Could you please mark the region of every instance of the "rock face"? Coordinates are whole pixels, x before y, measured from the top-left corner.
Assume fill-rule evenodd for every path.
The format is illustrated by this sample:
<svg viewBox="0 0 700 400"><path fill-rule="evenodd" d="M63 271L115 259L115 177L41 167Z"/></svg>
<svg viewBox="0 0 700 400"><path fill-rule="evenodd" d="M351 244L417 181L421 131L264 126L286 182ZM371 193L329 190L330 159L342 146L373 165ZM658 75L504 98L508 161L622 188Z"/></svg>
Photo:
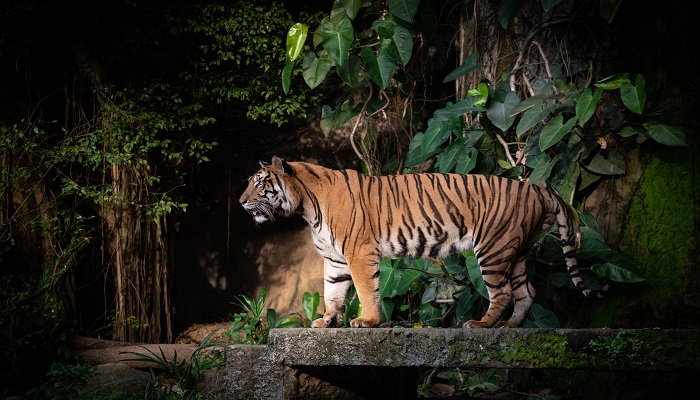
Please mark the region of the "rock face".
<svg viewBox="0 0 700 400"><path fill-rule="evenodd" d="M312 294L317 291L321 294L323 293L323 260L316 250L312 241L310 229L307 225L303 229L276 233L269 235L250 251L251 258L255 259L260 279L259 288L268 287L267 306L277 311L278 316L286 314L302 312L302 298L305 291Z"/></svg>

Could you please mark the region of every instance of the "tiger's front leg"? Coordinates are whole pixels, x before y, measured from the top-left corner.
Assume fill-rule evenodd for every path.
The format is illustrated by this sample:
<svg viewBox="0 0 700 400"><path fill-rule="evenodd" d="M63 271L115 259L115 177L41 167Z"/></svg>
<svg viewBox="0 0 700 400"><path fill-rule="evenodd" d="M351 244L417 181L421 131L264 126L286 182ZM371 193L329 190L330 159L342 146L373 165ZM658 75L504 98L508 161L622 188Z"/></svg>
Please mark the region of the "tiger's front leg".
<svg viewBox="0 0 700 400"><path fill-rule="evenodd" d="M352 282L350 271L346 263L339 261L334 261L324 258L324 301L326 309L323 317L312 321L311 326L314 328L322 328L341 327L343 324L343 316L345 309L345 298L348 290Z"/></svg>

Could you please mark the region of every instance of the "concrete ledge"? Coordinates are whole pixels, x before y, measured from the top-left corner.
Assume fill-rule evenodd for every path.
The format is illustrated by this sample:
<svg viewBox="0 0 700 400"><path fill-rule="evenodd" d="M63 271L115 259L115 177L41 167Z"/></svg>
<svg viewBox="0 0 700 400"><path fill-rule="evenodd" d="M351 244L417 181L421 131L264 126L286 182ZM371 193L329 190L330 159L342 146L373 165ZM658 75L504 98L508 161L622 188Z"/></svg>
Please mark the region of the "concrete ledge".
<svg viewBox="0 0 700 400"><path fill-rule="evenodd" d="M373 366L396 367L476 367L529 368L635 370L700 370L700 330L653 330L581 329L348 329L280 329L271 331L268 344L278 355L280 361L289 366Z"/></svg>
<svg viewBox="0 0 700 400"><path fill-rule="evenodd" d="M229 347L225 377L224 399L309 399L415 398L418 379L418 369L423 368L456 368L575 369L595 371L627 371L649 373L677 373L696 375L700 370L700 330L684 330L552 329L277 329L270 332L269 345L253 346L233 346Z"/></svg>

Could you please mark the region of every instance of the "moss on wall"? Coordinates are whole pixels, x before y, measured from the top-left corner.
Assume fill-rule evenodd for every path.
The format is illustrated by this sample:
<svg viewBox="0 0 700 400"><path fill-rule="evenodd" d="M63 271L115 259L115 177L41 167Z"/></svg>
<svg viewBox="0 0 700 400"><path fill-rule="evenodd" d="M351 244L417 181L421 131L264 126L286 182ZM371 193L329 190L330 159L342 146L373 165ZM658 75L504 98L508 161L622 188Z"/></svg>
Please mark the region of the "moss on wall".
<svg viewBox="0 0 700 400"><path fill-rule="evenodd" d="M629 295L643 296L643 302L648 302L650 315L639 316L659 325L680 327L697 326L698 310L694 304L698 296L696 284L698 280L698 207L700 203L698 192L700 177L697 146L692 144L686 148L669 148L658 145L644 153L642 163L643 177L628 206L622 233L621 249L637 263L639 271L647 280Z"/></svg>

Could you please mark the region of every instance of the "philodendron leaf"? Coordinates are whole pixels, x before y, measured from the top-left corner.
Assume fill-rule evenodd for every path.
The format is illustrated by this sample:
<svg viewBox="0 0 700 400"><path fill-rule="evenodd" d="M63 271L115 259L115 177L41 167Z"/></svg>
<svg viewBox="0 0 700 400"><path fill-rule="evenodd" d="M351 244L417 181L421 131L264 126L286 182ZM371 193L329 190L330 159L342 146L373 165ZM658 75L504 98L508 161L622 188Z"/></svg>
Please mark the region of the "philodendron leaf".
<svg viewBox="0 0 700 400"><path fill-rule="evenodd" d="M594 85L604 90L612 90L620 88L624 82L629 82L629 74L625 73L619 73L603 79Z"/></svg>
<svg viewBox="0 0 700 400"><path fill-rule="evenodd" d="M299 55L300 54L307 36L308 30L308 26L304 24L300 23L296 23L288 31L286 44L287 58L292 61L296 60Z"/></svg>
<svg viewBox="0 0 700 400"><path fill-rule="evenodd" d="M615 175L625 173L625 163L623 157L616 151L608 149L605 154L601 153L596 154L586 168L592 172L604 175Z"/></svg>
<svg viewBox="0 0 700 400"><path fill-rule="evenodd" d="M331 61L325 53L324 53L318 58L314 52L308 52L303 61L303 77L308 86L312 89L318 86L323 81L330 70L331 66Z"/></svg>
<svg viewBox="0 0 700 400"><path fill-rule="evenodd" d="M600 99L603 91L598 89L594 95L589 87L581 95L579 99L576 104L576 115L579 125L581 126L585 125L588 120L592 117L595 112L598 102Z"/></svg>
<svg viewBox="0 0 700 400"><path fill-rule="evenodd" d="M551 119L543 128L539 140L539 148L543 151L556 144L567 134L570 132L576 122L576 117L570 119L565 123L563 123L563 116L560 114Z"/></svg>
<svg viewBox="0 0 700 400"><path fill-rule="evenodd" d="M520 101L520 100L515 92L508 92L503 103L493 101L486 114L489 119L495 126L504 131L508 129L515 122L515 116L511 114L513 109Z"/></svg>
<svg viewBox="0 0 700 400"><path fill-rule="evenodd" d="M323 47L328 53L331 59L338 65L342 65L345 61L347 57L347 53L354 38L354 29L350 20L346 17L345 17L336 25L329 21L322 24L321 29Z"/></svg>
<svg viewBox="0 0 700 400"><path fill-rule="evenodd" d="M591 270L598 275L616 282L630 283L643 281L645 278L633 271L635 265L628 257L621 253L613 250L608 250L599 256L607 261L605 264L598 264L591 266Z"/></svg>
<svg viewBox="0 0 700 400"><path fill-rule="evenodd" d="M471 72L483 66L483 64L477 63L477 59L478 55L477 52L474 52L464 59L463 63L457 68L451 72L444 78L443 83L449 82L454 80Z"/></svg>
<svg viewBox="0 0 700 400"><path fill-rule="evenodd" d="M659 143L671 146L686 146L686 138L683 130L675 126L666 125L656 121L643 123L643 126L652 138Z"/></svg>
<svg viewBox="0 0 700 400"><path fill-rule="evenodd" d="M378 57L375 57L374 52L368 47L363 47L361 52L366 71L371 80L383 89L387 87L391 79L396 65L393 59L387 53L380 53Z"/></svg>
<svg viewBox="0 0 700 400"><path fill-rule="evenodd" d="M635 113L641 114L644 108L646 97L645 84L645 80L642 75L637 75L635 85L633 85L629 82L622 82L620 89L621 98L626 107Z"/></svg>
<svg viewBox="0 0 700 400"><path fill-rule="evenodd" d="M294 62L288 58L287 58L285 62L285 66L282 72L282 80L283 90L285 94L288 94L290 86L291 80L291 74L294 66Z"/></svg>
<svg viewBox="0 0 700 400"><path fill-rule="evenodd" d="M407 22L412 22L418 8L420 0L388 0L387 2L390 12L395 16Z"/></svg>

